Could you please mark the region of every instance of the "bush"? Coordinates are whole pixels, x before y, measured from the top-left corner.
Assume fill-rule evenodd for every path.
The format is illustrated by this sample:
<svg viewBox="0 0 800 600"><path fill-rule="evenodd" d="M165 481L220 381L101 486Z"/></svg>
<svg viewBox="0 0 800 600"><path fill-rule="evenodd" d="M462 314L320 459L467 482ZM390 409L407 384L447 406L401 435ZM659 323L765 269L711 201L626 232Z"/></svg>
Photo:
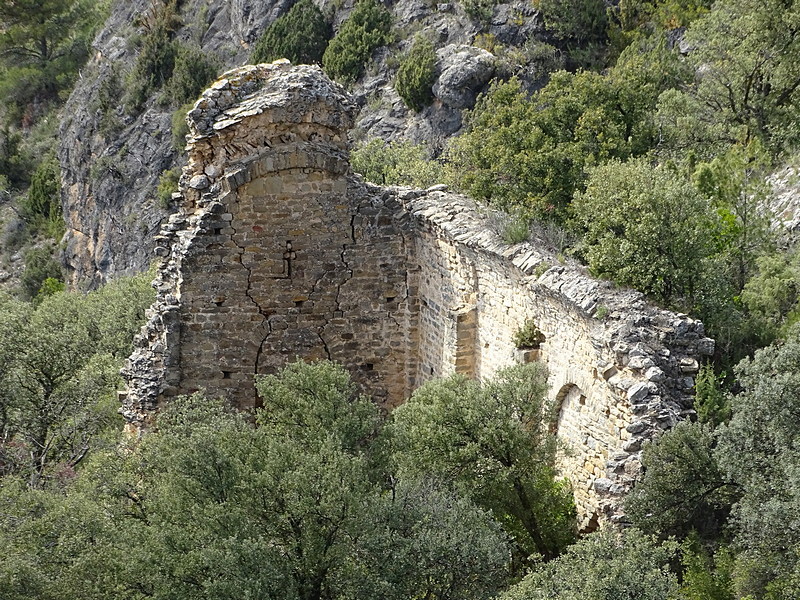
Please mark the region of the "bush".
<svg viewBox="0 0 800 600"><path fill-rule="evenodd" d="M153 8L143 19L142 25L146 30L140 41L140 52L132 69L127 75L125 102L126 108L131 112L140 110L150 93L154 90L162 88L171 78L175 65L177 47L172 38L180 23L177 11L177 0L168 0L164 5L152 4Z"/></svg>
<svg viewBox="0 0 800 600"><path fill-rule="evenodd" d="M493 14L494 6L498 3L497 0L461 0L465 13L474 20L486 25L490 24Z"/></svg>
<svg viewBox="0 0 800 600"><path fill-rule="evenodd" d="M352 84L363 72L366 63L375 49L388 43L391 24L391 15L387 10L381 7L373 0L359 0L348 19L343 23L338 33L331 41L324 53L322 60L325 72L332 78L346 84Z"/></svg>
<svg viewBox="0 0 800 600"><path fill-rule="evenodd" d="M59 166L54 156L50 156L42 161L33 174L27 195L22 198L21 205L22 213L25 220L33 231L42 231L51 237L59 237L63 230L63 225L60 200L60 171Z"/></svg>
<svg viewBox="0 0 800 600"><path fill-rule="evenodd" d="M418 36L415 40L408 54L402 59L395 82L395 89L408 107L418 112L431 103L433 99L432 87L436 77L436 56L433 44L426 38Z"/></svg>
<svg viewBox="0 0 800 600"><path fill-rule="evenodd" d="M351 163L354 171L363 175L366 180L381 185L404 185L421 188L426 188L441 182L444 176L441 164L428 158L427 152L423 146L406 141L399 141L387 143L377 137L351 153Z"/></svg>
<svg viewBox="0 0 800 600"><path fill-rule="evenodd" d="M182 105L190 101L194 101L205 88L216 79L219 68L215 60L210 59L200 48L174 42L174 66L170 77L165 89L165 100L172 105Z"/></svg>
<svg viewBox="0 0 800 600"><path fill-rule="evenodd" d="M538 327L533 319L528 319L521 328L516 331L513 336L513 342L517 349L538 349L545 340L545 336Z"/></svg>
<svg viewBox="0 0 800 600"><path fill-rule="evenodd" d="M664 302L691 301L701 286L706 259L710 257L714 249L710 243L718 230L718 223L707 202L680 174L663 167L653 167L644 159L634 159L626 163L613 161L592 170L585 193L577 195L572 205L579 221L587 229L583 248L590 267L596 275L610 278L622 285L631 286Z"/></svg>
<svg viewBox="0 0 800 600"><path fill-rule="evenodd" d="M22 295L27 299L32 299L36 297L46 280L50 279L61 280L62 278L61 267L54 259L52 255L52 249L48 247L37 247L27 251L24 256L25 268L21 277Z"/></svg>
<svg viewBox="0 0 800 600"><path fill-rule="evenodd" d="M309 0L300 0L286 13L270 24L256 44L251 57L251 63L271 62L281 58L286 58L294 64L320 64L333 30L319 9Z"/></svg>
<svg viewBox="0 0 800 600"><path fill-rule="evenodd" d="M607 23L606 14L606 3L602 0L536 0L535 4L541 11L546 28L553 33L555 37L563 41L579 44L604 40Z"/></svg>
<svg viewBox="0 0 800 600"><path fill-rule="evenodd" d="M189 102L176 109L173 113L171 121L172 145L175 150L182 154L185 150L187 142L186 137L189 133L189 127L187 121L187 113L193 108L194 102Z"/></svg>
<svg viewBox="0 0 800 600"><path fill-rule="evenodd" d="M177 167L162 172L159 179L157 190L157 194L160 206L165 209L170 207L172 200L172 193L178 192L178 186L181 174L181 169Z"/></svg>
<svg viewBox="0 0 800 600"><path fill-rule="evenodd" d="M568 549L565 554L553 561L541 566L502 596L498 600L575 600L579 599L606 600L634 599L641 600L665 600L673 598L678 589L677 578L669 570L669 564L676 552L676 545L669 542L659 545L657 541L635 529L617 530L611 527L585 537Z"/></svg>

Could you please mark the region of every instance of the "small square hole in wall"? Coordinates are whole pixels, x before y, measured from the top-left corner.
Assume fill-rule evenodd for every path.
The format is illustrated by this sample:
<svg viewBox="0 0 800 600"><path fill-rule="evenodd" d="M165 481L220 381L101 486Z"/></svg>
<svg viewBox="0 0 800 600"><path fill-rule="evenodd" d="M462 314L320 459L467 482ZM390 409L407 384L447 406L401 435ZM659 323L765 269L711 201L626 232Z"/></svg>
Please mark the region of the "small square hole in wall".
<svg viewBox="0 0 800 600"><path fill-rule="evenodd" d="M372 371L374 368L374 364L370 363L366 363L361 366L361 367L362 370L367 371Z"/></svg>
<svg viewBox="0 0 800 600"><path fill-rule="evenodd" d="M223 379L231 379L232 373L231 371L224 371L223 369L222 373L223 375Z"/></svg>
<svg viewBox="0 0 800 600"><path fill-rule="evenodd" d="M213 231L214 235L221 235L222 233L222 228L214 228Z"/></svg>
<svg viewBox="0 0 800 600"><path fill-rule="evenodd" d="M224 306L223 305L223 301L219 300L220 301L214 301L214 305L218 307Z"/></svg>
<svg viewBox="0 0 800 600"><path fill-rule="evenodd" d="M430 375L433 375L434 373L434 368L432 367L430 367Z"/></svg>
<svg viewBox="0 0 800 600"><path fill-rule="evenodd" d="M302 307L304 303L304 301L300 300L294 302L296 308L297 307Z"/></svg>

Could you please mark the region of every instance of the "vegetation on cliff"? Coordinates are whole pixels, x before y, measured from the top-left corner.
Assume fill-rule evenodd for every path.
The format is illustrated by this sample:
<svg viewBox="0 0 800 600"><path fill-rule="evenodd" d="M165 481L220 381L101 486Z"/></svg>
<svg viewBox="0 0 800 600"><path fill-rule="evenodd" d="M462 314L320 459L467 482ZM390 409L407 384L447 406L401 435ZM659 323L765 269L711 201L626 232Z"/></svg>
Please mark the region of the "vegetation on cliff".
<svg viewBox="0 0 800 600"><path fill-rule="evenodd" d="M87 295L64 292L53 253L62 230L60 171L53 153L59 108L90 53L90 42L110 3L90 0L17 0L0 4L0 191L20 214L4 224L3 246L13 252L32 240L18 294L32 301L0 297L0 595L4 598L367 598L648 599L780 600L800 597L797 473L800 273L796 251L779 251L763 211L769 172L798 153L799 19L796 3L784 0L589 0L533 0L546 30L541 38L516 48L493 22L494 1L458 2L481 33L472 42L493 52L497 77L465 117L466 130L430 162L427 149L404 142L369 141L353 154L354 167L372 181L427 186L442 180L514 215L514 223L566 229L564 247L598 274L703 318L719 345L714 366L705 366L697 380L699 422L680 424L644 450L645 477L626 505L635 529L586 537L575 544L569 488L553 477L553 439L536 424L547 422L541 373L513 370L487 386L454 379L431 383L386 421L334 365L297 365L258 383L264 406L253 423L200 396L179 400L160 416L159 431L129 448L119 444L114 392L119 385L118 369L151 296L144 279L118 283ZM92 110L99 114L97 137L115 143L126 119L142 118L153 105L171 111L193 99L219 70L220 56L200 49L205 26L189 34L183 1L155 0L138 17L129 44L131 63L103 78ZM351 86L362 77L381 45L403 41L410 29L392 31L392 13L371 0L357 2L332 38L331 15L302 0L253 39L253 58L322 62L328 74ZM432 88L440 76L435 44L423 33L392 61L387 79L414 112L441 110ZM129 150L121 143L91 171L124 179L115 160ZM164 160L161 196L167 208L176 172Z"/></svg>

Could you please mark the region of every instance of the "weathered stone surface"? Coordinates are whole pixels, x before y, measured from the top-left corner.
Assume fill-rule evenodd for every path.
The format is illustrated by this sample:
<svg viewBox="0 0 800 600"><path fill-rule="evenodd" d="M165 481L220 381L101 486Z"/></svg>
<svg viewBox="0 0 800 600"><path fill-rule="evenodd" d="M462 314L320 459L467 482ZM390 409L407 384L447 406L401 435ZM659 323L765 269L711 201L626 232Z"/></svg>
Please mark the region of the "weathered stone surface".
<svg viewBox="0 0 800 600"><path fill-rule="evenodd" d="M585 526L603 519L621 520L621 498L640 474L640 445L691 412L694 360L714 348L699 321L648 305L641 294L592 279L577 265L559 263L553 255L526 243L507 246L486 224L485 209L438 186L425 191L402 188L385 189L364 183L349 171L346 135L356 109L340 86L330 82L317 67L277 64L245 67L229 73L200 99L192 112L189 160L182 177L180 214L170 218L158 237L159 248L169 249L155 283L159 295L125 372L130 388L123 401L123 413L132 429L145 428L160 404L172 396L200 389L229 398L243 410L257 406L253 375L274 372L293 359L332 359L345 365L364 389L389 408L399 403L424 381L456 372L482 379L513 363L537 359L547 365L556 418L549 425L572 450L560 457L559 468L573 483L577 505ZM514 333L532 318L546 338L537 351L521 352L513 344ZM209 187L195 190L190 183L198 176L207 177ZM229 98L224 105L208 102L222 94Z"/></svg>
<svg viewBox="0 0 800 600"><path fill-rule="evenodd" d="M455 108L466 108L472 105L478 92L491 78L494 72L495 57L488 51L471 46L458 46L451 44L437 51L437 61L441 72L437 81L433 87L433 94L446 105Z"/></svg>
<svg viewBox="0 0 800 600"><path fill-rule="evenodd" d="M153 89L139 111L126 106L126 77L136 63L151 12L165 2L150 0L113 1L108 20L93 42L92 53L64 110L60 126L58 155L61 166L62 210L66 223L62 257L70 284L89 288L115 277L147 270L160 226L176 206L159 200L157 188L161 174L182 164L182 154L172 146L172 115L176 108L166 89ZM434 154L441 151L447 139L462 127L461 109L438 102L417 114L405 107L394 88L397 58L410 48L414 35L398 35L390 45L375 50L365 74L353 87L359 107L359 138L406 139L427 145ZM296 3L292 0L182 0L178 5L179 18L173 41L199 48L212 61L227 69L248 62L254 44L266 27ZM435 4L418 0L400 0L384 4L392 14L396 32L424 30L437 47L473 44L486 24L466 14L460 2L438 10ZM526 0L497 3L488 32L505 46L528 44L534 34L542 36L541 21ZM332 19L336 30L349 15L355 2L314 1ZM218 90L206 98L210 104L222 105L233 96ZM533 76L523 63L514 70L527 85ZM517 59L525 63L534 60L522 47ZM455 90L462 99L475 96L476 89L468 94Z"/></svg>

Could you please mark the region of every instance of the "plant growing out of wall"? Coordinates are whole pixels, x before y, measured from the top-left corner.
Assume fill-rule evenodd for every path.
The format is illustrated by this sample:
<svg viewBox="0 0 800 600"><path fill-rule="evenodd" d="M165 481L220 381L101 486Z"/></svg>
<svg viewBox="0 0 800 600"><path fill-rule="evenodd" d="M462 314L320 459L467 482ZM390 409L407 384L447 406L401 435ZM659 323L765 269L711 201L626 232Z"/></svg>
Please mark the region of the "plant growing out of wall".
<svg viewBox="0 0 800 600"><path fill-rule="evenodd" d="M538 349L546 338L533 319L528 319L514 334L512 340L517 349L521 350Z"/></svg>

